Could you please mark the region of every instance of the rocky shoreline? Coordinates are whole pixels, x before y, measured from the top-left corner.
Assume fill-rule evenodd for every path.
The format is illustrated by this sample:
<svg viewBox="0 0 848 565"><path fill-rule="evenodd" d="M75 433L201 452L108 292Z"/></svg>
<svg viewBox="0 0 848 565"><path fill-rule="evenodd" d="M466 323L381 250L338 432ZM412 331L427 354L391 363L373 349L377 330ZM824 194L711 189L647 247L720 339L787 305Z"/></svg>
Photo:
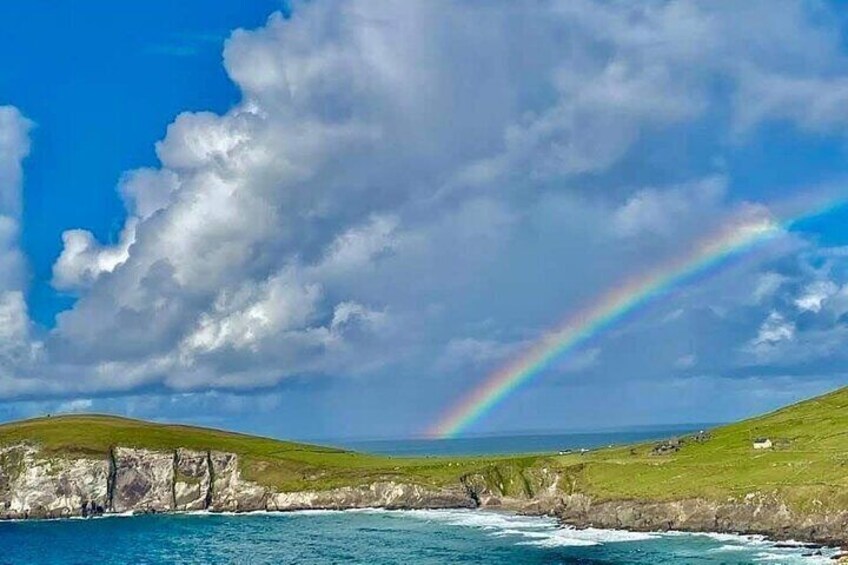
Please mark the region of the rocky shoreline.
<svg viewBox="0 0 848 565"><path fill-rule="evenodd" d="M614 501L594 502L588 497L578 494L564 497L555 514L563 524L580 528L591 527L646 532L676 531L694 533L716 533L746 535L761 535L773 541L790 541L814 544L818 546L845 547L848 542L848 512L810 514L800 515L793 512L784 504L768 497L755 496L742 501L730 501L722 503L699 499L662 502L634 501Z"/></svg>
<svg viewBox="0 0 848 565"><path fill-rule="evenodd" d="M105 458L52 456L27 443L0 448L0 519L65 518L115 514L199 511L220 512L282 511L317 509L339 510L363 508L413 509L483 508L557 517L564 525L638 531L672 531L763 535L773 540L791 540L830 546L848 545L848 512L797 514L775 497L753 493L741 499L719 502L697 499L663 502L635 501L597 501L581 493L567 494L561 489L559 473L543 469L520 494L507 495L482 474L467 475L454 485L436 488L387 480L364 485L312 491L278 492L242 478L237 453L190 450L157 451L126 447L114 447Z"/></svg>
<svg viewBox="0 0 848 565"><path fill-rule="evenodd" d="M28 443L0 448L0 519L87 517L106 514L153 513L206 510L213 512L279 511L309 509L346 509L370 507L395 508L472 508L477 506L460 483L450 488L430 489L417 485L385 481L362 486L315 491L277 492L243 478L239 468L239 456L233 453L179 449L170 452L124 447L113 447L106 458L74 457L51 457Z"/></svg>

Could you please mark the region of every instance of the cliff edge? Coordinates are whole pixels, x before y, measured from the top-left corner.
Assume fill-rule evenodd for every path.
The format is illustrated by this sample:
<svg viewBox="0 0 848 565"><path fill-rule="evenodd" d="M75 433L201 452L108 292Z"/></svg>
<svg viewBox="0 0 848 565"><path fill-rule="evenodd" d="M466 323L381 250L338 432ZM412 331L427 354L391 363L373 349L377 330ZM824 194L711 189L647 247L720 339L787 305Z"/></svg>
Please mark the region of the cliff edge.
<svg viewBox="0 0 848 565"><path fill-rule="evenodd" d="M564 524L619 529L705 531L766 535L773 538L848 545L848 389L843 389L762 416L684 437L595 450L589 452L488 457L422 458L386 457L196 427L165 425L107 416L85 415L44 418L0 425L0 518L83 516L122 512L232 511L363 508L495 508L526 513L557 515Z"/></svg>

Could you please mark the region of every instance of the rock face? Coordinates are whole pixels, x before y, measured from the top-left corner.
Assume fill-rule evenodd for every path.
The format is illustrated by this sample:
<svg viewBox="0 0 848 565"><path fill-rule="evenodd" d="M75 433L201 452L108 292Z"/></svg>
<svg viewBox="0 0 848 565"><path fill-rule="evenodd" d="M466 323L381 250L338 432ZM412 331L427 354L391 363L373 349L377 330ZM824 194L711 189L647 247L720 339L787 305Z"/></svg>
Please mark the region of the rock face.
<svg viewBox="0 0 848 565"><path fill-rule="evenodd" d="M117 447L112 451L113 475L110 509L115 512L162 512L174 509L175 458L173 453L151 451L143 449Z"/></svg>
<svg viewBox="0 0 848 565"><path fill-rule="evenodd" d="M252 511L265 509L265 503L267 495L267 490L257 484L244 481L240 476L238 456L231 453L211 452L209 456L212 472L211 503L209 509L216 511Z"/></svg>
<svg viewBox="0 0 848 565"><path fill-rule="evenodd" d="M545 468L531 471L520 470L506 476L500 471L470 474L460 479L468 495L479 507L494 508L532 514L553 514L559 506L562 494L561 489L562 478L560 474Z"/></svg>
<svg viewBox="0 0 848 565"><path fill-rule="evenodd" d="M774 496L754 492L740 499L720 502L698 499L658 502L625 500L600 502L575 491L570 479L552 470L503 466L464 476L456 485L437 489L389 481L317 491L277 493L241 477L238 454L178 449L169 452L115 446L104 459L51 455L28 443L0 447L0 519L65 517L127 512L160 512L198 510L243 512L256 510L343 509L373 507L396 509L489 507L534 514L555 514L563 523L575 526L651 531L671 530L761 534L777 539L793 539L840 546L848 540L848 512L797 514Z"/></svg>
<svg viewBox="0 0 848 565"><path fill-rule="evenodd" d="M195 451L179 448L175 454L174 466L173 505L174 509L179 511L200 510L206 509L210 502L210 494L211 478L209 453L201 451Z"/></svg>
<svg viewBox="0 0 848 565"><path fill-rule="evenodd" d="M267 510L282 511L312 509L343 509L377 507L389 509L458 508L476 508L476 502L460 487L449 488L437 490L427 489L421 486L391 482L377 482L367 486L355 487L345 487L324 491L311 491L288 493L278 493L270 495L267 502Z"/></svg>
<svg viewBox="0 0 848 565"><path fill-rule="evenodd" d="M49 458L33 445L21 444L0 448L0 518L22 518L86 516L104 513L149 513L198 510L242 512L259 510L334 509L374 507L395 508L442 508L475 507L476 503L463 485L440 489L430 489L417 485L384 481L362 486L340 488L331 490L288 493L277 493L241 477L238 455L232 453L199 451L180 448L170 452L115 446L105 459Z"/></svg>
<svg viewBox="0 0 848 565"><path fill-rule="evenodd" d="M109 462L103 460L60 458L38 458L38 449L22 444L0 449L0 518L47 518L99 514L106 510L108 503Z"/></svg>
<svg viewBox="0 0 848 565"><path fill-rule="evenodd" d="M778 499L753 492L741 500L730 500L723 503L699 499L662 502L628 501L615 501L593 502L591 498L581 494L564 496L556 513L564 523L580 527L591 527L648 531L661 531L674 530L694 532L712 532L746 534L762 534L774 539L793 539L825 544L841 545L845 543L848 526L848 512L797 515Z"/></svg>

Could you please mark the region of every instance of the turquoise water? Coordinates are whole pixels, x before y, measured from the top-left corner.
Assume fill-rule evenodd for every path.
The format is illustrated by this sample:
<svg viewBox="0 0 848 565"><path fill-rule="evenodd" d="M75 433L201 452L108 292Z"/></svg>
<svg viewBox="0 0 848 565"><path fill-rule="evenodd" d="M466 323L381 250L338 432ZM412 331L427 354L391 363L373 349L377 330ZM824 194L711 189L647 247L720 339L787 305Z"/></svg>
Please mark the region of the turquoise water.
<svg viewBox="0 0 848 565"><path fill-rule="evenodd" d="M283 514L219 515L170 515L31 522L0 522L0 563L114 564L123 563L280 563L447 564L451 563L612 565L619 564L682 564L827 563L832 549L817 557L803 557L816 549L781 547L758 538L673 534L643 534L598 530L577 531L558 528L552 519L513 516L489 512L456 510L452 511L410 511L302 512Z"/></svg>

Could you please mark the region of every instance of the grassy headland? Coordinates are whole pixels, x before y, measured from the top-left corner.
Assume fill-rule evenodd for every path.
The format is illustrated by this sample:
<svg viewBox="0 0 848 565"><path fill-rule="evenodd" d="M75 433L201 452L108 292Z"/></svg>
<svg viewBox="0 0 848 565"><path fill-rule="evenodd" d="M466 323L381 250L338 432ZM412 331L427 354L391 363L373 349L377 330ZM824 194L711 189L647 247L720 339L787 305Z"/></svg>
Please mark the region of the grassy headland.
<svg viewBox="0 0 848 565"><path fill-rule="evenodd" d="M438 486L457 482L465 474L499 465L505 473L514 474L540 464L549 457L533 456L450 458L397 458L365 454L333 448L285 441L193 426L161 424L113 416L97 415L59 415L0 425L0 445L26 441L39 444L49 455L78 457L106 456L112 445L160 450L171 450L181 447L190 449L226 451L239 454L245 478L281 491L318 490L348 485L359 485L381 480L395 480L425 485Z"/></svg>
<svg viewBox="0 0 848 565"><path fill-rule="evenodd" d="M468 473L482 473L490 487L509 495L532 494L534 479L543 468L565 475L559 486L566 492L581 492L600 499L672 500L697 497L722 501L730 497L739 498L753 492L775 494L799 510L848 509L848 387L756 418L710 430L707 441L684 440L678 451L662 455L654 454L655 442L597 450L584 454L421 458L387 457L195 427L159 424L109 416L73 415L34 419L0 426L0 445L25 441L40 443L47 452L59 456L105 456L111 446L117 445L158 449L190 448L226 451L240 454L244 477L281 491L312 490L390 480L436 486L454 483ZM752 448L754 438L769 438L775 447L759 450Z"/></svg>

